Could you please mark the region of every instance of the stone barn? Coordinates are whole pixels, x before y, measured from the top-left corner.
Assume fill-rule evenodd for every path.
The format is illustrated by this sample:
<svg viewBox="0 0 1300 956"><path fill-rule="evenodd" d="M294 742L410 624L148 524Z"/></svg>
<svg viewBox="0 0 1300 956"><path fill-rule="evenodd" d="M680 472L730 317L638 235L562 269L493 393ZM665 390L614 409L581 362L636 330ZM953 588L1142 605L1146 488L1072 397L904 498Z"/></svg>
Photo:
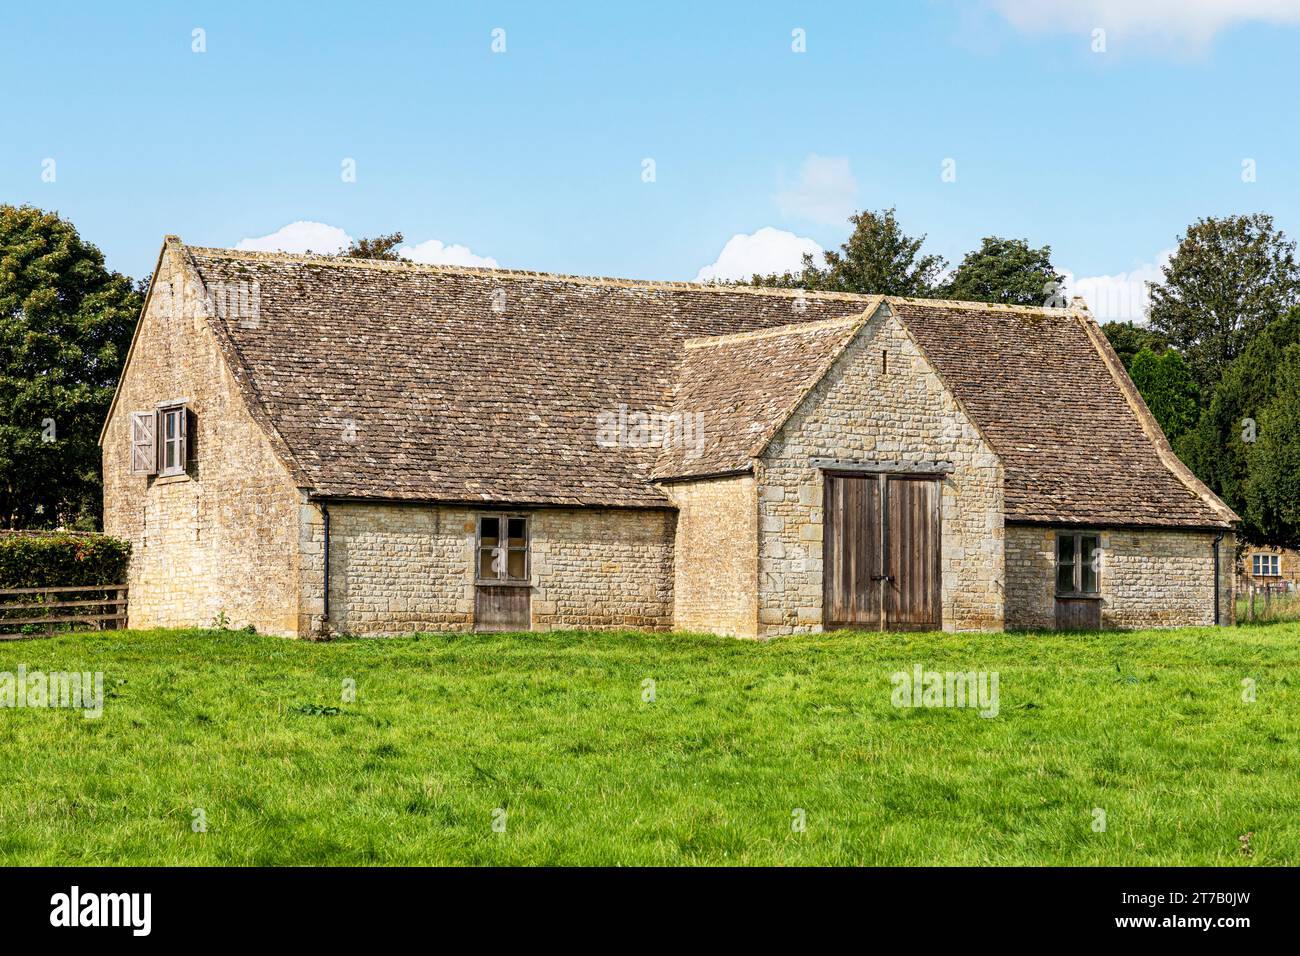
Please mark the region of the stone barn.
<svg viewBox="0 0 1300 956"><path fill-rule="evenodd" d="M106 531L132 541L130 626L206 626L219 617L277 635L386 634L453 629L674 628L758 638L839 628L944 630L1208 625L1233 621L1234 514L1179 462L1103 336L1080 303L1061 309L596 278L198 248L167 238L102 436Z"/></svg>

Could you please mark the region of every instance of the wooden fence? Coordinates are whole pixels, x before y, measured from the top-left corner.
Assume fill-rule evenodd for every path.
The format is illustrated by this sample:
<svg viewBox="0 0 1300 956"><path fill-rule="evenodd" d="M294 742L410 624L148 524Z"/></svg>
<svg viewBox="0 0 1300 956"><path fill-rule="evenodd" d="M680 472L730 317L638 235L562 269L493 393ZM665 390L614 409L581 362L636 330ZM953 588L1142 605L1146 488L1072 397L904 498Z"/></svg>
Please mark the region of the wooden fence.
<svg viewBox="0 0 1300 956"><path fill-rule="evenodd" d="M43 632L51 637L56 631L73 631L84 625L96 630L112 629L127 626L127 585L95 585L97 586L0 589L0 641L36 636Z"/></svg>
<svg viewBox="0 0 1300 956"><path fill-rule="evenodd" d="M1286 581L1257 581L1248 579L1243 582L1239 582L1237 590L1238 603L1245 605L1244 617L1248 621L1273 618L1275 610L1292 617L1297 609L1294 586Z"/></svg>

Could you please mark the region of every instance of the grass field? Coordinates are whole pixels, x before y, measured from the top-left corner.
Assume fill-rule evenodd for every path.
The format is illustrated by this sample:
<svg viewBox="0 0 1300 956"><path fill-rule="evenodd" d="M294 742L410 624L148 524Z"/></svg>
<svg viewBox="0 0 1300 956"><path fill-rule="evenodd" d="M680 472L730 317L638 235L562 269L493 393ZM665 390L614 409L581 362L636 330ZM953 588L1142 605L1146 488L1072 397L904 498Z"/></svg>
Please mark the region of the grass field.
<svg viewBox="0 0 1300 956"><path fill-rule="evenodd" d="M0 863L17 864L1300 864L1300 623L1225 629L1093 634L878 635L838 633L757 643L702 636L575 633L431 636L315 644L223 631L122 632L0 644L0 672L102 670L106 697L99 720L71 710L0 709ZM895 708L891 675L919 664L930 670L998 672L999 713L987 719L971 708ZM346 680L356 681L355 701L342 699ZM1254 681L1254 702L1243 699L1245 679Z"/></svg>

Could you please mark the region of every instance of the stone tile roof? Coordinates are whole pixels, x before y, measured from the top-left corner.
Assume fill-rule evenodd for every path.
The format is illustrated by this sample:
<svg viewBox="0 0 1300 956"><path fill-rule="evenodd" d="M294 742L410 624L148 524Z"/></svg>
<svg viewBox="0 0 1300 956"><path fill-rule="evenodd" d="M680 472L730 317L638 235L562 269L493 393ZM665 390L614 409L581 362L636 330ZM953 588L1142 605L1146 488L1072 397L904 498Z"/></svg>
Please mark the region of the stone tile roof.
<svg viewBox="0 0 1300 956"><path fill-rule="evenodd" d="M687 340L673 398L674 423L684 423L681 440L665 441L651 477L659 479L678 479L746 470L761 452L774 433L827 370L879 302L875 300L862 312L845 318L789 325L769 330Z"/></svg>
<svg viewBox="0 0 1300 956"><path fill-rule="evenodd" d="M1179 462L1094 321L1074 310L995 307L970 303L892 299L890 303L941 376L1004 463L1005 517L1009 521L1112 525L1120 524L1211 527L1226 527L1238 518Z"/></svg>
<svg viewBox="0 0 1300 956"><path fill-rule="evenodd" d="M744 469L882 299L878 297L649 282L182 247L208 291L257 283L259 308L254 322L230 314L214 317L240 382L296 476L317 494L348 497L548 505L669 506L652 477L701 475ZM1176 462L1115 358L1092 322L1066 310L1026 309L888 298L939 373L1006 463L1007 520L1222 527L1236 517ZM635 423L637 413L704 412L702 449L638 440L636 427L602 440L602 422Z"/></svg>
<svg viewBox="0 0 1300 956"><path fill-rule="evenodd" d="M600 445L598 416L666 411L686 339L860 313L862 297L772 290L763 294L682 283L645 283L516 272L183 247L208 290L257 283L259 313L255 323L230 315L214 319L230 339L251 391L289 450L291 467L316 493L340 496L554 505L670 506L666 495L648 480L659 448L634 441Z"/></svg>

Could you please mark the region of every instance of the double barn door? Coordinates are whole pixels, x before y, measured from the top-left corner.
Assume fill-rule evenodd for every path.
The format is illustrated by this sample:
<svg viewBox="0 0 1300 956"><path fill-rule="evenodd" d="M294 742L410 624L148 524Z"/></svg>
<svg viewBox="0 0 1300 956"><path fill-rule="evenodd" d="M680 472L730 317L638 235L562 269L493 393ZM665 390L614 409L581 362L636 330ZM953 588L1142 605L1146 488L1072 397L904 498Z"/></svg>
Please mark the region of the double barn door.
<svg viewBox="0 0 1300 956"><path fill-rule="evenodd" d="M828 473L825 480L824 573L823 621L826 628L848 627L886 630L936 630L941 628L941 534L940 519L941 485L938 478L928 476Z"/></svg>

